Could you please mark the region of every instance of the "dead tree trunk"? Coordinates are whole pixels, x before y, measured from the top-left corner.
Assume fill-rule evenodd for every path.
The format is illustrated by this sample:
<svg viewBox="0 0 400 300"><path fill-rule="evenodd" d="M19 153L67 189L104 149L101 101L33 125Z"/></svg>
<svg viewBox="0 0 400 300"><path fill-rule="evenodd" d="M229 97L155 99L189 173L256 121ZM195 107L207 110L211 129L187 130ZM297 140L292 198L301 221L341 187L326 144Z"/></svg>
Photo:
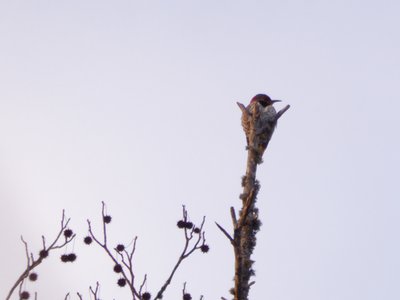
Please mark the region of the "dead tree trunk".
<svg viewBox="0 0 400 300"><path fill-rule="evenodd" d="M242 202L242 206L239 212L239 218L237 219L235 211L231 206L231 213L234 230L233 237L227 233L227 231L218 224L217 225L228 238L233 246L235 259L235 266L234 287L231 292L234 296L234 300L248 300L249 289L254 282L250 282L250 278L254 275L253 265L254 261L250 259L256 244L256 233L260 230L261 223L258 217L258 209L256 206L256 200L260 185L256 177L257 167L262 161L262 152L259 151L260 135L260 128L257 128L258 124L259 112L257 107L252 111L248 111L242 104L238 103L241 109L243 114L247 114L249 120L248 145L247 149L248 153L246 172L242 179L243 192L240 196ZM290 106L286 106L285 108L278 112L272 121L272 129L276 124L277 120L288 110Z"/></svg>

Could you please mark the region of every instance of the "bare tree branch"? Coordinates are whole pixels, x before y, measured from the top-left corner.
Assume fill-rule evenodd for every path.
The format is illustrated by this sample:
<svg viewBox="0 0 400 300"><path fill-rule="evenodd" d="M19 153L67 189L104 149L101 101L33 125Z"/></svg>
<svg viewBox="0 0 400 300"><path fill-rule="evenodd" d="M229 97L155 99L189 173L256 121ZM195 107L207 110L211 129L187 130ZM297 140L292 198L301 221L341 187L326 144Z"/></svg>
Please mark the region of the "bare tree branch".
<svg viewBox="0 0 400 300"><path fill-rule="evenodd" d="M208 252L208 245L205 244L205 232L203 231L203 227L205 222L205 218L204 216L201 224L199 228L194 227L192 223L188 221L188 217L187 212L184 205L183 207L183 220L179 221L183 226L185 239L185 243L182 252L170 274L168 278L158 292L153 300L161 299L163 296L163 294L170 283L175 273L183 260L190 256L194 251L199 250L203 252ZM190 248L190 242L194 239L194 243ZM195 234L197 235L197 239L195 239Z"/></svg>
<svg viewBox="0 0 400 300"><path fill-rule="evenodd" d="M123 277L118 281L118 285L123 286L127 284L130 288L132 297L133 300L147 298L150 293L142 292L147 280L147 273L139 287L135 287L135 276L133 262L133 258L136 248L137 237L134 238L132 248L129 252L121 243L112 249L116 251L115 256L112 252L107 242L107 224L111 222L111 217L105 215L105 203L102 201L102 216L103 224L102 241L98 238L94 234L90 220L87 220L89 235L92 240L103 249L115 264L114 270ZM155 299L161 299L164 292L170 283L181 262L192 254L195 250L200 250L205 253L209 250L209 246L206 243L205 233L203 229L205 221L205 216L203 219L199 227L195 227L192 223L188 221L188 213L183 205L183 219L178 222L178 227L183 229L185 241L183 250L169 276L156 295Z"/></svg>
<svg viewBox="0 0 400 300"><path fill-rule="evenodd" d="M93 289L90 285L89 290L92 295L93 295L94 299L95 300L99 300L99 295L98 295L100 284L99 286L99 282L96 282L96 287L93 291ZM78 295L81 297L79 294Z"/></svg>
<svg viewBox="0 0 400 300"><path fill-rule="evenodd" d="M225 229L216 222L215 223L217 226L222 232L229 240L233 245L234 241L233 239Z"/></svg>
<svg viewBox="0 0 400 300"><path fill-rule="evenodd" d="M278 112L277 111L276 118L276 122L290 107L290 105L288 105L286 106Z"/></svg>
<svg viewBox="0 0 400 300"><path fill-rule="evenodd" d="M184 282L182 291L182 295L184 296L186 292L186 282Z"/></svg>
<svg viewBox="0 0 400 300"><path fill-rule="evenodd" d="M238 228L237 227L237 222L236 213L234 207L232 207L230 208L231 216L232 220L234 229Z"/></svg>
<svg viewBox="0 0 400 300"><path fill-rule="evenodd" d="M5 300L9 300L17 287L19 286L19 294L23 293L22 292L22 285L24 281L29 275L31 271L35 269L39 265L40 265L45 258L49 255L50 251L57 249L62 248L69 243L76 237L75 233L70 236L65 236L65 240L61 243L59 243L60 238L64 232L67 228L70 221L70 219L65 220L65 211L63 210L62 214L61 223L61 227L56 237L53 241L49 247L46 247L45 238L46 237L42 236L43 245L43 249L39 252L39 256L36 260L31 252L30 256L29 254L28 245L21 235L21 240L24 244L27 263L26 269L25 269L13 285L10 290Z"/></svg>
<svg viewBox="0 0 400 300"><path fill-rule="evenodd" d="M142 295L142 290L146 282L147 278L147 274L145 274L143 281L139 289L139 294Z"/></svg>
<svg viewBox="0 0 400 300"><path fill-rule="evenodd" d="M140 293L135 289L134 282L135 276L134 276L132 260L136 245L136 241L137 237L135 237L133 248L130 254L126 251L124 246L122 244L117 246L113 250L117 251L117 255L121 258L122 264L125 268L121 268L121 272L120 273L125 281L129 287L132 295L132 299L140 298ZM108 224L105 212L105 204L106 203L102 202L102 211L103 243L94 235L91 224L90 220L87 220L89 233L92 239L104 250L114 263L115 265L119 265L117 257L113 255L110 249L107 244L107 224ZM117 247L121 246L121 248ZM123 284L121 280L121 284Z"/></svg>

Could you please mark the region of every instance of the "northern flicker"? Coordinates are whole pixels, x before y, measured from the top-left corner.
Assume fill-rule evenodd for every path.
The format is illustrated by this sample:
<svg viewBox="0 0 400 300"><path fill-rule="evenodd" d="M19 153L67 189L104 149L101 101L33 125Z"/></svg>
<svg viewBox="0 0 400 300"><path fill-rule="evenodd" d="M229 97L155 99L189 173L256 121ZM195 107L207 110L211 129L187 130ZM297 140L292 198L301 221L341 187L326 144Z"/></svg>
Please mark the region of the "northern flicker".
<svg viewBox="0 0 400 300"><path fill-rule="evenodd" d="M252 148L259 152L261 158L271 138L277 123L276 116L276 111L273 105L275 102L279 102L282 100L273 100L268 96L264 94L258 94L251 99L250 104L246 107L238 103L238 104L242 111L242 126L246 136L247 144L248 148ZM253 133L255 137L251 137ZM251 141L253 145L250 145Z"/></svg>

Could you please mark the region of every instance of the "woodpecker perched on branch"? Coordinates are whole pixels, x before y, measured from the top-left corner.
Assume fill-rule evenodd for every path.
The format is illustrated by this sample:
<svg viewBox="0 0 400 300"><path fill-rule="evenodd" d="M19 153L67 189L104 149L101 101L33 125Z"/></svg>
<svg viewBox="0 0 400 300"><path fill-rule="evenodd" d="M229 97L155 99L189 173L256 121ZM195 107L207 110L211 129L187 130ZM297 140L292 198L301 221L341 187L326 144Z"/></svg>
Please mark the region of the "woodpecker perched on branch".
<svg viewBox="0 0 400 300"><path fill-rule="evenodd" d="M237 103L242 111L242 126L246 136L247 144L248 149L252 149L256 150L261 158L271 138L277 123L277 113L273 105L274 103L282 101L280 100L273 100L268 96L264 94L258 94L251 99L250 103L246 108L242 103Z"/></svg>

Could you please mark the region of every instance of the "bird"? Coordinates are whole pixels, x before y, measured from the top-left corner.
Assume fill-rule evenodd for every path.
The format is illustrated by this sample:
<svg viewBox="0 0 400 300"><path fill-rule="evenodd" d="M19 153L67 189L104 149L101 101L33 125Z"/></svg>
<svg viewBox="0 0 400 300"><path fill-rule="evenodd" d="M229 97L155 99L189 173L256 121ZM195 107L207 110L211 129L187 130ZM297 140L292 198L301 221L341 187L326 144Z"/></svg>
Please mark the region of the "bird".
<svg viewBox="0 0 400 300"><path fill-rule="evenodd" d="M247 145L248 149L252 149L256 150L261 158L271 138L277 123L276 116L276 111L273 104L282 100L272 100L267 94L256 94L251 100L247 107L240 103L238 104L242 111L242 126L246 136ZM251 135L254 134L254 137Z"/></svg>

